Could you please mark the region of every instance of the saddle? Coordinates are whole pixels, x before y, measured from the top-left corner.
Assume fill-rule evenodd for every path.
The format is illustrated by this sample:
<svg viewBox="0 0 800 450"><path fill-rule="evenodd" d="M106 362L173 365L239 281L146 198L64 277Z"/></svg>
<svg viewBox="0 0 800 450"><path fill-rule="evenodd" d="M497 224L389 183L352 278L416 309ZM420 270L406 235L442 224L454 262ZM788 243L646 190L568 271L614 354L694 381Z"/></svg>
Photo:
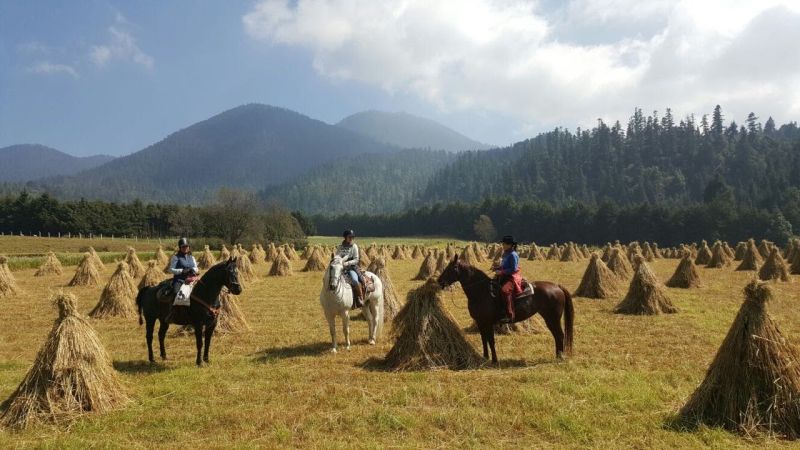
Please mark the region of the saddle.
<svg viewBox="0 0 800 450"><path fill-rule="evenodd" d="M156 299L160 304L170 305L170 310L167 316L168 323L179 325L191 325L191 319L189 310L191 291L197 279L192 278L182 285L178 293L175 293L172 287L172 280L167 280L159 284L156 291Z"/></svg>
<svg viewBox="0 0 800 450"><path fill-rule="evenodd" d="M369 295L371 293L375 291L375 285L372 277L367 276L362 272L358 270L359 280L363 291L364 297L364 301L366 304L366 299ZM352 294L354 299L358 295L355 287L351 285ZM342 282L349 283L349 277L343 274L342 277Z"/></svg>
<svg viewBox="0 0 800 450"><path fill-rule="evenodd" d="M535 291L534 284L529 282L523 278L521 284L523 289L521 293L517 294L514 298L516 300L526 297L534 295ZM501 290L502 286L498 279L493 279L490 284L490 293L493 298L500 299L501 295Z"/></svg>

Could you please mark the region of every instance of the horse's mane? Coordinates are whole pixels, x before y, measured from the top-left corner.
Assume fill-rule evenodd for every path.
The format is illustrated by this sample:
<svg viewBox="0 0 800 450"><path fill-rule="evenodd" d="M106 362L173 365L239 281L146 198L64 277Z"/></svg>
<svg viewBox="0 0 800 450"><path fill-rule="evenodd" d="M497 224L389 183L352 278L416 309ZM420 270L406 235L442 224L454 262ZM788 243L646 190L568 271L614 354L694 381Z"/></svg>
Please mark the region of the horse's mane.
<svg viewBox="0 0 800 450"><path fill-rule="evenodd" d="M478 281L483 280L489 281L491 278L484 272L480 269L469 264L463 263L462 261L458 261L459 270L467 273L470 279L474 278L478 278Z"/></svg>

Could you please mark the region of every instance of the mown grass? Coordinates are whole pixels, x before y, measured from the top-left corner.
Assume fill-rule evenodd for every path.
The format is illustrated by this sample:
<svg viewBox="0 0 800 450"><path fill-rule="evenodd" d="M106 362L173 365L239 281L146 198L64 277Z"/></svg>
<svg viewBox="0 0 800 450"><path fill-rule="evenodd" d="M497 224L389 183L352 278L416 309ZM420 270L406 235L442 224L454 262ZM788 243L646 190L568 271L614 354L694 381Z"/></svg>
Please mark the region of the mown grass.
<svg viewBox="0 0 800 450"><path fill-rule="evenodd" d="M143 330L132 320L93 320L133 400L126 409L100 416L89 415L69 425L42 425L20 432L0 431L0 447L158 447L459 448L510 447L539 448L588 448L789 447L793 443L765 438L747 439L720 430L704 428L690 432L671 429L668 422L698 384L741 303L741 289L753 274L724 269L701 269L705 286L697 291L669 290L680 313L654 317L621 316L610 313L617 300L577 299L575 356L564 363L556 362L550 334L498 336L500 367L462 372L391 373L366 362L383 356L392 345L387 332L377 346L366 345L366 322L352 321L353 351L329 354L329 334L318 303L321 273L299 273L304 261L295 261L293 277L267 278L267 264L258 265L259 280L248 284L239 300L254 332L214 338L210 367L194 368L194 338L170 335L168 342L169 362L147 365ZM0 398L8 397L25 374L56 315L46 297L60 287L78 295L81 311L87 313L95 304L102 288L63 288L73 271L55 278L34 278L32 269L14 272L24 294L1 301L6 325L0 331ZM775 284L776 298L770 309L787 338L800 340L800 314L795 306L800 298L796 284ZM523 270L529 278L553 280L575 289L586 263L523 262ZM401 295L420 283L410 280L418 269L418 261L390 261L389 270ZM470 323L463 294L457 290L444 293L444 305L465 328ZM677 260L661 260L652 264L657 274L665 280L677 266ZM467 335L476 348L481 344L478 335Z"/></svg>

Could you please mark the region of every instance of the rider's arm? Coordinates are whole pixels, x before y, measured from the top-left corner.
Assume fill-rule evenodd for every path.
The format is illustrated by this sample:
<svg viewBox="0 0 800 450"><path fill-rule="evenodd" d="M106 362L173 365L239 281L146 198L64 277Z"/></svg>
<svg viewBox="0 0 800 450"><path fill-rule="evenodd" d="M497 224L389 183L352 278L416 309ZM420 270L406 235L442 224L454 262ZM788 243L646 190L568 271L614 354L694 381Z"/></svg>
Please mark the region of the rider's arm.
<svg viewBox="0 0 800 450"><path fill-rule="evenodd" d="M174 275L181 275L183 272L183 270L176 267L177 265L178 259L176 255L173 255L170 261L169 270L170 273Z"/></svg>
<svg viewBox="0 0 800 450"><path fill-rule="evenodd" d="M511 252L503 258L502 262L501 267L498 271L499 274L504 275L509 275L515 273L518 269L519 261L517 252Z"/></svg>
<svg viewBox="0 0 800 450"><path fill-rule="evenodd" d="M199 268L197 264L196 260L193 256L189 256L189 261L191 265L191 267L189 267L194 274L199 274Z"/></svg>
<svg viewBox="0 0 800 450"><path fill-rule="evenodd" d="M351 248L350 253L347 258L343 262L343 267L351 267L359 265L359 252L357 244L353 244Z"/></svg>

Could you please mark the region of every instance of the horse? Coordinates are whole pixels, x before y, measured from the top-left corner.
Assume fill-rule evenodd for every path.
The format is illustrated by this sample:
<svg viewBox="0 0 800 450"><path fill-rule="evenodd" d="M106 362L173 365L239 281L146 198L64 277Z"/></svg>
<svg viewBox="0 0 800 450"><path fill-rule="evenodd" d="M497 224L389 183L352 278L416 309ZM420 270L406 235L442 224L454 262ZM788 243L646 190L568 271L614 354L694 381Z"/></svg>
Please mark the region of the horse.
<svg viewBox="0 0 800 450"><path fill-rule="evenodd" d="M188 308L189 324L193 326L197 347L196 366L201 367L201 350L203 354L203 361L209 364L209 350L212 336L217 323L217 319L219 312L219 295L223 286L227 288L233 295L239 295L242 291L242 287L239 282L235 258L230 258L211 267L199 280L192 291ZM143 322L143 314L146 325L146 338L149 362L154 363L152 343L155 321L159 320L159 329L158 334L161 360L166 360L165 338L170 324L170 314L172 307L172 296L165 302L158 298L158 293L165 283L171 283L170 279L161 284L153 287L140 289L136 299L140 327Z"/></svg>
<svg viewBox="0 0 800 450"><path fill-rule="evenodd" d="M320 297L320 301L324 314L329 326L332 342L331 353L337 353L337 343L335 319L338 314L342 319L343 332L347 351L350 350L349 327L349 313L353 304L353 293L350 284L342 279L344 270L342 258L334 255L324 275ZM375 345L383 324L384 310L383 283L378 276L369 272L363 272L364 277L368 277L374 285L373 292L366 294L362 311L369 324L369 345Z"/></svg>
<svg viewBox="0 0 800 450"><path fill-rule="evenodd" d="M491 278L479 269L459 261L457 254L442 272L437 281L443 289L459 281L467 297L469 313L476 323L481 334L484 358L489 358L487 345L491 350L492 362L495 366L498 362L495 347L494 326L503 317L504 306L493 292L494 288ZM515 322L523 321L538 313L542 316L555 341L556 358L562 360L565 353L572 354L574 311L571 295L568 290L561 286L550 282L539 281L534 283L534 294L515 299ZM561 320L564 315L564 330L562 330Z"/></svg>

